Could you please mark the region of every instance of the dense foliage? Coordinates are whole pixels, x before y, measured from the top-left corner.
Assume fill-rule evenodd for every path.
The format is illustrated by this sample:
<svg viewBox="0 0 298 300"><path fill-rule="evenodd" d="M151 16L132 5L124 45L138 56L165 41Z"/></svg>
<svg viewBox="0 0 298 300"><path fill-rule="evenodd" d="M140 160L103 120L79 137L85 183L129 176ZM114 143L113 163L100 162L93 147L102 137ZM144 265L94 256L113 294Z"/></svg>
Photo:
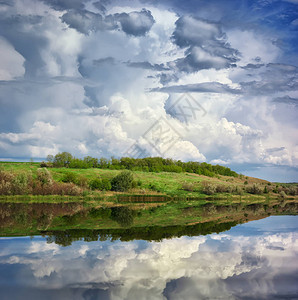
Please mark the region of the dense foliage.
<svg viewBox="0 0 298 300"><path fill-rule="evenodd" d="M77 168L83 169L86 168L95 168L119 170L124 169L134 171L157 172L177 172L175 173L186 172L212 177L219 175L238 177L238 174L230 169L230 168L218 165L213 165L203 162L204 163L190 161L188 162L177 161L172 159L166 159L159 157L154 157L138 158L138 159L127 157L123 157L119 159L113 158L109 159L103 158L98 159L88 156L82 159L76 158L67 152L57 153L55 156L48 156L48 164L43 163L43 166L47 166Z"/></svg>
<svg viewBox="0 0 298 300"><path fill-rule="evenodd" d="M122 192L126 191L130 189L135 185L133 176L132 172L125 170L127 171L123 171L112 179L111 184L111 189L114 191Z"/></svg>

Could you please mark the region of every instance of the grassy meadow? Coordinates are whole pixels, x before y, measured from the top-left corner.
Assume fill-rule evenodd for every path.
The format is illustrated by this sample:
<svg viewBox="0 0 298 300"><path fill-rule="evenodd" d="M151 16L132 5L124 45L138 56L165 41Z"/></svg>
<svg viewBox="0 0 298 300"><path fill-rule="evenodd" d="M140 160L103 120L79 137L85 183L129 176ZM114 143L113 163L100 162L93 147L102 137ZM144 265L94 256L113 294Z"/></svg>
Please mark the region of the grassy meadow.
<svg viewBox="0 0 298 300"><path fill-rule="evenodd" d="M278 197L283 190L285 189L288 196L295 196L295 192L291 194L286 191L290 187L285 187L281 184L271 183L267 181L241 175L234 177L219 175L212 177L190 173L151 172L133 171L134 179L137 183L135 187L124 193L125 194L156 195L165 195L175 197L189 197L204 198L209 196L222 197L230 196L239 198L239 196L256 197ZM104 197L111 196L120 194L122 193L110 191L90 190L89 183L95 179L106 179L110 180L122 171L116 170L94 168L84 169L73 169L72 168L47 168L54 182L63 182L66 176L70 178L66 182L74 183L79 189L76 196L83 195L83 196ZM23 174L32 177L32 180L37 180L37 173L40 168L40 163L20 163L0 162L0 171L16 175ZM258 191L254 192L247 192L249 187L258 187Z"/></svg>

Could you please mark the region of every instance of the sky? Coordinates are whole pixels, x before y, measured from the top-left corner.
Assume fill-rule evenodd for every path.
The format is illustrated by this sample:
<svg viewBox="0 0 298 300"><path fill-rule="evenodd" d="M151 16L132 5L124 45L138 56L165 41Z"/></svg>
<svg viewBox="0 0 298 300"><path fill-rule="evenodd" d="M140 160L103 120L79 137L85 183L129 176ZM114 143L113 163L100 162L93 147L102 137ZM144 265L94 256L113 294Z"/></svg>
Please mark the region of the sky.
<svg viewBox="0 0 298 300"><path fill-rule="evenodd" d="M298 98L297 64L298 60L298 0L214 0L162 1L146 0L0 0L0 161L40 160L65 150L80 158L89 155L96 157L130 157L159 156L186 161L190 160L225 165L240 173L273 181L288 182L298 181L298 141L297 120Z"/></svg>

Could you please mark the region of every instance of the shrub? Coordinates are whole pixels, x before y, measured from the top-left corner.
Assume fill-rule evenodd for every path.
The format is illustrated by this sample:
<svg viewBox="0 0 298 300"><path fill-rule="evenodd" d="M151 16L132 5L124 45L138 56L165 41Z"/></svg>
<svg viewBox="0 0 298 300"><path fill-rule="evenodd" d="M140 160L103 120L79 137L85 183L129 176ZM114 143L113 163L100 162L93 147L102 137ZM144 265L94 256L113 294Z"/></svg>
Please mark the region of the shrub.
<svg viewBox="0 0 298 300"><path fill-rule="evenodd" d="M134 178L133 180L133 175L131 171L122 171L122 172L113 178L111 182L111 189L114 191L119 191L121 192L126 191L132 188L133 186Z"/></svg>
<svg viewBox="0 0 298 300"><path fill-rule="evenodd" d="M0 182L0 195L8 195L12 194L12 185L10 181L6 181L2 180Z"/></svg>
<svg viewBox="0 0 298 300"><path fill-rule="evenodd" d="M207 182L202 182L202 191L203 193L208 195L212 195L216 193L216 186Z"/></svg>
<svg viewBox="0 0 298 300"><path fill-rule="evenodd" d="M243 189L241 187L237 186L235 187L233 192L238 195L242 195L243 193Z"/></svg>
<svg viewBox="0 0 298 300"><path fill-rule="evenodd" d="M194 187L193 183L190 183L186 182L182 184L182 190L183 190L187 191L192 192L194 191Z"/></svg>
<svg viewBox="0 0 298 300"><path fill-rule="evenodd" d="M256 184L251 185L247 186L245 190L247 190L245 191L251 194L262 194L263 190L262 187L261 187L258 185Z"/></svg>
<svg viewBox="0 0 298 300"><path fill-rule="evenodd" d="M26 194L28 191L28 177L26 174L22 173L19 174L13 178L12 183L12 193L15 194Z"/></svg>
<svg viewBox="0 0 298 300"><path fill-rule="evenodd" d="M96 178L92 180L91 180L89 184L89 187L93 190L97 190L95 189L101 190L102 184L102 182L100 178Z"/></svg>
<svg viewBox="0 0 298 300"><path fill-rule="evenodd" d="M67 183L72 183L76 184L78 183L78 179L76 174L71 172L67 172L65 173L64 174L62 180L62 182Z"/></svg>
<svg viewBox="0 0 298 300"><path fill-rule="evenodd" d="M84 188L88 187L88 180L87 178L83 176L79 176L77 179L77 184L81 187L86 187Z"/></svg>
<svg viewBox="0 0 298 300"><path fill-rule="evenodd" d="M61 195L78 196L82 194L82 190L79 187L72 183L67 183L55 182L54 181L52 185L43 185L38 180L34 186L32 190L32 194L37 195Z"/></svg>
<svg viewBox="0 0 298 300"><path fill-rule="evenodd" d="M223 193L227 192L227 186L225 185L217 185L215 188L217 193Z"/></svg>
<svg viewBox="0 0 298 300"><path fill-rule="evenodd" d="M40 163L40 168L47 168L52 167L52 163L43 161Z"/></svg>
<svg viewBox="0 0 298 300"><path fill-rule="evenodd" d="M38 169L37 170L37 178L41 183L42 185L46 184L51 185L53 182L53 180L50 172L45 168L40 168Z"/></svg>
<svg viewBox="0 0 298 300"><path fill-rule="evenodd" d="M110 180L106 178L105 178L101 180L102 184L101 190L110 191L112 187L111 184Z"/></svg>

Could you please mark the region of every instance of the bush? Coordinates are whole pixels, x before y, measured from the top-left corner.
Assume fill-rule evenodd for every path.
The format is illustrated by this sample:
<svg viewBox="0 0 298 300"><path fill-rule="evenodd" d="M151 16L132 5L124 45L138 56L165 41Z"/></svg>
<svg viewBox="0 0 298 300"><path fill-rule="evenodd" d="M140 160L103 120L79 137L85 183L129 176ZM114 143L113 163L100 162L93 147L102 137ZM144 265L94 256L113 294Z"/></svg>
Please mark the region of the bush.
<svg viewBox="0 0 298 300"><path fill-rule="evenodd" d="M52 167L52 163L47 162L43 161L40 163L40 168L47 168Z"/></svg>
<svg viewBox="0 0 298 300"><path fill-rule="evenodd" d="M238 195L242 195L243 193L243 189L241 187L237 186L235 187L233 192Z"/></svg>
<svg viewBox="0 0 298 300"><path fill-rule="evenodd" d="M38 180L32 189L32 194L35 195L61 195L78 196L82 195L82 191L79 187L72 183L67 183L55 182L54 181L52 185L42 185Z"/></svg>
<svg viewBox="0 0 298 300"><path fill-rule="evenodd" d="M122 171L122 172L113 178L111 182L111 188L113 191L117 191L121 192L126 191L132 188L133 186L134 180L133 175L131 171Z"/></svg>
<svg viewBox="0 0 298 300"><path fill-rule="evenodd" d="M111 184L110 180L105 178L105 179L96 178L91 181L90 180L89 186L92 190L96 190L107 191L111 190Z"/></svg>
<svg viewBox="0 0 298 300"><path fill-rule="evenodd" d="M101 190L110 191L112 187L111 184L110 180L106 178L105 178L103 179L102 180L102 185Z"/></svg>
<svg viewBox="0 0 298 300"><path fill-rule="evenodd" d="M41 183L42 185L46 184L51 185L53 182L53 180L50 172L45 168L40 168L38 169L37 170L37 178Z"/></svg>
<svg viewBox="0 0 298 300"><path fill-rule="evenodd" d="M72 183L76 184L78 183L78 179L76 174L71 172L66 172L68 173L64 173L62 180L62 182L67 183Z"/></svg>
<svg viewBox="0 0 298 300"><path fill-rule="evenodd" d="M88 180L87 178L83 176L79 176L77 179L77 185L79 185L81 187L87 188L88 186Z"/></svg>
<svg viewBox="0 0 298 300"><path fill-rule="evenodd" d="M207 182L202 182L202 191L203 193L208 195L212 195L216 193L216 186Z"/></svg>
<svg viewBox="0 0 298 300"><path fill-rule="evenodd" d="M101 190L102 184L102 182L100 178L96 178L92 180L91 180L89 184L89 187L93 190L97 190L95 189Z"/></svg>
<svg viewBox="0 0 298 300"><path fill-rule="evenodd" d="M28 177L26 174L22 173L19 174L13 178L12 183L12 193L15 194L24 194L28 193Z"/></svg>
<svg viewBox="0 0 298 300"><path fill-rule="evenodd" d="M192 183L184 182L182 185L182 190L189 191L189 192L193 192L194 190L194 184Z"/></svg>
<svg viewBox="0 0 298 300"><path fill-rule="evenodd" d="M256 184L251 185L247 186L245 190L247 190L245 191L251 194L262 194L263 192L262 186L261 188L259 185Z"/></svg>

